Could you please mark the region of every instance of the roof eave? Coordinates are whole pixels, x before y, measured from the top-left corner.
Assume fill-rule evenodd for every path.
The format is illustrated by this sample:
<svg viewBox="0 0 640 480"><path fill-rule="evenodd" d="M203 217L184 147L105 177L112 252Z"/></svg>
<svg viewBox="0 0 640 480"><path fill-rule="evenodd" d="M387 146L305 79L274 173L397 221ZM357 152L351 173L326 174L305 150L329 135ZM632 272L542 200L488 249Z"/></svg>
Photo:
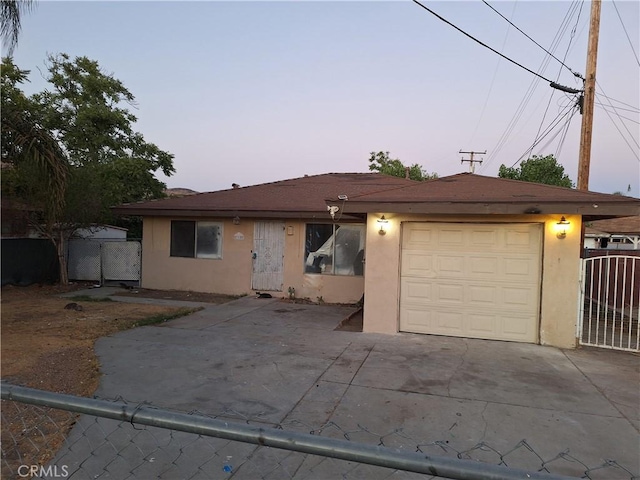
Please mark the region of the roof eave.
<svg viewBox="0 0 640 480"><path fill-rule="evenodd" d="M186 217L195 218L231 218L238 217L242 218L287 219L315 219L325 221L331 221L331 217L327 211L273 211L248 210L214 210L192 209L160 209L126 208L114 207L112 210L114 214L124 216L161 217L181 218ZM351 213L344 213L344 217L340 220L362 220L365 216L357 212Z"/></svg>
<svg viewBox="0 0 640 480"><path fill-rule="evenodd" d="M616 203L605 203L595 204L580 202L541 202L537 203L469 202L359 202L355 203L347 203L342 210L342 214L383 212L396 213L429 214L489 214L561 214L565 215L572 214L602 218L635 215L640 214L640 206L636 203L632 204Z"/></svg>

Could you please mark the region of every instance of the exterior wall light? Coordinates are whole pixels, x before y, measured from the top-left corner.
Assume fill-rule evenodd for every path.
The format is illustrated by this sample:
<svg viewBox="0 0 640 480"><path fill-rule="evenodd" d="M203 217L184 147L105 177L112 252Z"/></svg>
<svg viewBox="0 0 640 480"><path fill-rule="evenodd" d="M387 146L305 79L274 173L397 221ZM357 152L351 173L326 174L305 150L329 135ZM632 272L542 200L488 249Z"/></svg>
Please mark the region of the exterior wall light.
<svg viewBox="0 0 640 480"><path fill-rule="evenodd" d="M386 219L384 215L382 215L380 219L377 220L378 224L380 228L378 232L381 235L385 235L388 224L388 220Z"/></svg>
<svg viewBox="0 0 640 480"><path fill-rule="evenodd" d="M562 239L566 238L568 229L570 224L570 222L566 220L565 216L562 216L560 221L556 223L556 236L558 239Z"/></svg>
<svg viewBox="0 0 640 480"><path fill-rule="evenodd" d="M240 218L237 216L233 218L233 224L235 225L239 225L240 223Z"/></svg>

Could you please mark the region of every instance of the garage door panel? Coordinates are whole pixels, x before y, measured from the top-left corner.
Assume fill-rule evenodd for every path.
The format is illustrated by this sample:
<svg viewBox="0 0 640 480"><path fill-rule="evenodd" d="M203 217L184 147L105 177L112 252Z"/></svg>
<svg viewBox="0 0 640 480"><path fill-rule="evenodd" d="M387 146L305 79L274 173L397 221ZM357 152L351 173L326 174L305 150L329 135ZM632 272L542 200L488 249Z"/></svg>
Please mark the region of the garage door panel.
<svg viewBox="0 0 640 480"><path fill-rule="evenodd" d="M469 325L468 332L476 338L495 338L499 336L499 332L497 330L498 323L495 315L472 313L468 313L468 320ZM463 336L469 336L468 334Z"/></svg>
<svg viewBox="0 0 640 480"><path fill-rule="evenodd" d="M432 292L432 284L430 283L418 281L413 281L406 279L401 286L401 302L409 304L412 303L424 305L432 302L433 295Z"/></svg>
<svg viewBox="0 0 640 480"><path fill-rule="evenodd" d="M499 294L499 290L497 286L487 285L468 285L469 298L468 301L470 305L476 306L480 308L489 308L498 302Z"/></svg>
<svg viewBox="0 0 640 480"><path fill-rule="evenodd" d="M464 268L465 260L463 256L457 255L440 255L436 258L437 272L444 276L458 276L464 274Z"/></svg>
<svg viewBox="0 0 640 480"><path fill-rule="evenodd" d="M497 233L492 229L486 229L480 230L476 229L471 231L469 237L470 243L474 245L486 247L491 247L497 243Z"/></svg>
<svg viewBox="0 0 640 480"><path fill-rule="evenodd" d="M438 237L438 243L440 246L444 246L448 249L453 246L463 247L465 243L465 235L462 229L458 228L444 228L439 230Z"/></svg>
<svg viewBox="0 0 640 480"><path fill-rule="evenodd" d="M403 249L401 279L400 330L413 332L529 342L537 342L541 259L542 229L540 224L481 224L453 226L441 223L409 224L406 237L403 225L403 243L406 238L430 239L432 243L423 242L419 248ZM420 232L419 236L412 235L414 228Z"/></svg>
<svg viewBox="0 0 640 480"><path fill-rule="evenodd" d="M469 259L469 274L473 276L474 275L497 275L499 268L499 264L496 262L494 257L484 256L470 256Z"/></svg>
<svg viewBox="0 0 640 480"><path fill-rule="evenodd" d="M407 265L403 275L407 276L434 277L435 275L433 264L433 256L428 254L421 254L417 252L403 252L402 259L403 265Z"/></svg>
<svg viewBox="0 0 640 480"><path fill-rule="evenodd" d="M418 248L424 248L425 246L429 246L434 243L433 238L433 231L429 228L421 228L417 226L410 231L403 238L403 249Z"/></svg>
<svg viewBox="0 0 640 480"><path fill-rule="evenodd" d="M506 308L511 310L523 308L530 310L536 309L535 302L538 298L532 294L531 288L520 288L513 286L505 286L501 288L502 292L502 302Z"/></svg>
<svg viewBox="0 0 640 480"><path fill-rule="evenodd" d="M508 276L512 279L519 277L522 277L522 281L529 283L533 283L532 279L536 279L536 274L539 268L539 259L533 256L527 257L508 257L503 259L503 268L504 274Z"/></svg>
<svg viewBox="0 0 640 480"><path fill-rule="evenodd" d="M451 284L441 283L441 284L434 286L435 295L433 300L439 304L448 305L454 304L457 305L464 305L465 301L464 296L464 286L457 284Z"/></svg>

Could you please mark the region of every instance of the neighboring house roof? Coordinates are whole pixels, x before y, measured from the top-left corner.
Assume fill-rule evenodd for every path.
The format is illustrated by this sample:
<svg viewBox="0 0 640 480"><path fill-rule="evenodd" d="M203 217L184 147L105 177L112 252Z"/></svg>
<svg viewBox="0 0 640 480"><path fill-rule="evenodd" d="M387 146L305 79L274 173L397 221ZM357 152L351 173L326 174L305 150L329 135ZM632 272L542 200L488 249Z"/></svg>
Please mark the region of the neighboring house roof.
<svg viewBox="0 0 640 480"><path fill-rule="evenodd" d="M605 234L636 235L640 235L640 215L638 216L633 216L609 219L594 221L586 228L586 233L598 235Z"/></svg>
<svg viewBox="0 0 640 480"><path fill-rule="evenodd" d="M392 212L439 214L512 214L537 213L579 214L595 219L609 216L640 215L640 199L527 182L483 176L469 173L463 173L428 181L399 186L382 191L364 193L350 198L343 209L345 213ZM328 197L328 204L335 204L339 200L335 197Z"/></svg>
<svg viewBox="0 0 640 480"><path fill-rule="evenodd" d="M169 188L165 189L165 194L169 197L181 196L192 195L199 193L199 192L186 188L174 187L176 188Z"/></svg>
<svg viewBox="0 0 640 480"><path fill-rule="evenodd" d="M247 216L269 218L308 218L320 217L329 219L326 202L327 198L345 195L349 198L353 196L415 184L415 181L376 173L329 173L249 186L193 195L121 205L113 208L114 213L125 215L165 216ZM349 201L340 199L340 203Z"/></svg>

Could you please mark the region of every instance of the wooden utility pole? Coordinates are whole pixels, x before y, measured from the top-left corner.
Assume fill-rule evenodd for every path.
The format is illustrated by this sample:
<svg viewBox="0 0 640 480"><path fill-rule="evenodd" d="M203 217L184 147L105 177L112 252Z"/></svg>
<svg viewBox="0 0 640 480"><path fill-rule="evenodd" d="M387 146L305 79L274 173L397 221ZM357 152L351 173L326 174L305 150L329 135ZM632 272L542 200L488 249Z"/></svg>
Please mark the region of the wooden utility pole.
<svg viewBox="0 0 640 480"><path fill-rule="evenodd" d="M462 158L461 163L465 162L469 162L470 163L469 172L474 174L475 170L475 163L480 163L481 165L483 161L481 158L480 160L474 159L474 155L478 154L479 155L483 155L487 153L486 150L483 152L468 151L464 151L460 150L459 153L464 154L469 154L471 158L467 159Z"/></svg>
<svg viewBox="0 0 640 480"><path fill-rule="evenodd" d="M578 170L577 189L582 190L588 190L589 184L589 175L592 139L594 106L596 82L596 68L600 20L601 4L601 0L592 0L586 68L584 84L584 95L582 101L582 122Z"/></svg>

